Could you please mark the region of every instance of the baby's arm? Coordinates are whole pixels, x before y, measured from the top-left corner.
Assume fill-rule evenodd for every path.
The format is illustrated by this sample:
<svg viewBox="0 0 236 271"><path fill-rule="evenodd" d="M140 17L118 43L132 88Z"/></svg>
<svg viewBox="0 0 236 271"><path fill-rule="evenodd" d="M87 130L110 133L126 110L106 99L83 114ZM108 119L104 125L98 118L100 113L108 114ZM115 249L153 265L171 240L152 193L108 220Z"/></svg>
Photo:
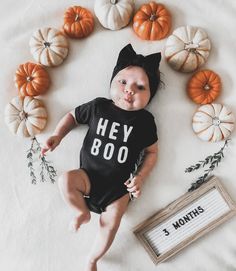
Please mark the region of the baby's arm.
<svg viewBox="0 0 236 271"><path fill-rule="evenodd" d="M143 183L145 179L153 168L156 163L157 159L158 147L157 143L154 143L146 148L144 151L144 159L140 169L138 172L138 174L130 181L132 182L126 181L125 183L128 189L127 190L132 193L134 197L139 197L141 193L141 188Z"/></svg>
<svg viewBox="0 0 236 271"><path fill-rule="evenodd" d="M44 155L48 150L52 151L59 145L61 141L76 125L77 124L75 119L74 112L72 111L68 113L59 121L59 122L57 125L55 130L52 136L48 138L43 147L41 151L41 155Z"/></svg>

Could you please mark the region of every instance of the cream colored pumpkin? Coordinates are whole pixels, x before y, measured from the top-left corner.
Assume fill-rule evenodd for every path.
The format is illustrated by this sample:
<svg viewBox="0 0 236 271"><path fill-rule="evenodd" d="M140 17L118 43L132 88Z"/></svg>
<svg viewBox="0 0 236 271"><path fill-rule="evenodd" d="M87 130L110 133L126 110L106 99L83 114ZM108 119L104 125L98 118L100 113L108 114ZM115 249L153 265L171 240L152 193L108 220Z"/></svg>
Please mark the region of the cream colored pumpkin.
<svg viewBox="0 0 236 271"><path fill-rule="evenodd" d="M35 60L41 64L47 66L56 66L60 65L67 56L68 55L69 45L67 39L63 34L62 32L54 28L43 28L36 31L35 31L30 39L30 50Z"/></svg>
<svg viewBox="0 0 236 271"><path fill-rule="evenodd" d="M95 14L100 22L103 26L104 27L113 30L118 30L126 26L129 22L133 13L134 7L134 1L132 0L97 0L95 1L94 10Z"/></svg>
<svg viewBox="0 0 236 271"><path fill-rule="evenodd" d="M40 100L28 96L22 97L17 96L12 99L10 103L5 107L5 122L12 133L22 137L32 137L41 132L44 128L46 124L47 120L47 113L45 108L43 104Z"/></svg>
<svg viewBox="0 0 236 271"><path fill-rule="evenodd" d="M199 138L205 141L210 141L214 142L227 139L230 135L234 127L234 123L235 119L233 114L229 108L221 104L216 104L207 104L199 107L193 117L192 123L193 131L197 134Z"/></svg>
<svg viewBox="0 0 236 271"><path fill-rule="evenodd" d="M206 32L202 29L197 27L189 26L183 26L176 29L168 38L166 42L165 49L165 56L168 63L173 69L183 72L191 72L196 70L206 62L210 53L211 45L210 41Z"/></svg>

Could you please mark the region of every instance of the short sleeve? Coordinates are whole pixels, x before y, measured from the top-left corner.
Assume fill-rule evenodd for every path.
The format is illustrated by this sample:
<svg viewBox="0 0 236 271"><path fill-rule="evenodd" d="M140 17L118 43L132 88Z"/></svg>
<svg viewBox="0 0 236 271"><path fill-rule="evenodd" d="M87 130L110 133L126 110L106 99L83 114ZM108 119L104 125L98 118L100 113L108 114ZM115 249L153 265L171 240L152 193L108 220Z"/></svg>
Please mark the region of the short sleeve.
<svg viewBox="0 0 236 271"><path fill-rule="evenodd" d="M80 124L89 124L90 121L94 111L95 100L92 100L92 101L85 103L75 108L75 114L76 122Z"/></svg>
<svg viewBox="0 0 236 271"><path fill-rule="evenodd" d="M157 129L155 122L155 120L153 116L151 114L146 121L145 123L145 127L144 134L145 132L143 139L144 137L144 148L145 148L153 144L158 140Z"/></svg>

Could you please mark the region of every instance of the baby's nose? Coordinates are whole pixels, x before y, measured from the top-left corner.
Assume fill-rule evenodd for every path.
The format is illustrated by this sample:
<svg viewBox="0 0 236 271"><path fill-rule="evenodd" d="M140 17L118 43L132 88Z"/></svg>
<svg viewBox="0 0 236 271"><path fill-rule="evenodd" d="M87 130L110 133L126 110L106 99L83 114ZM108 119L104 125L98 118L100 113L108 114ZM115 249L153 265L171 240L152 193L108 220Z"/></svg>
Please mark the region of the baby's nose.
<svg viewBox="0 0 236 271"><path fill-rule="evenodd" d="M134 95L134 91L130 88L126 88L125 91L127 94Z"/></svg>

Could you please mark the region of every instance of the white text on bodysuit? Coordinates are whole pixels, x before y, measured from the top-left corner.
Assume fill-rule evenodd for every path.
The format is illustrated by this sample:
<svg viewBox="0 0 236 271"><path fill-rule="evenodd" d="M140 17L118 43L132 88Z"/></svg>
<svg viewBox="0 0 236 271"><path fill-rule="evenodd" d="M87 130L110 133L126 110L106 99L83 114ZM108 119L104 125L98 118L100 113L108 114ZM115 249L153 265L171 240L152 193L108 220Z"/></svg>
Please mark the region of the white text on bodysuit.
<svg viewBox="0 0 236 271"><path fill-rule="evenodd" d="M107 127L109 120L107 119L100 118L97 125L96 134L98 135L105 136ZM116 146L112 143L106 143L104 147L103 155L104 159L108 160L112 159L114 153L115 147ZM117 140L117 133L119 136L119 128L122 124L115 122L113 122L111 126L108 138L113 140ZM127 160L128 154L128 148L125 146L121 146L118 151L117 160L119 163L123 163ZM95 156L97 156L100 152L101 147L102 145L102 141L95 137L91 148L91 154ZM133 130L133 126L128 127L127 125L123 125L123 142L127 142L132 130Z"/></svg>

